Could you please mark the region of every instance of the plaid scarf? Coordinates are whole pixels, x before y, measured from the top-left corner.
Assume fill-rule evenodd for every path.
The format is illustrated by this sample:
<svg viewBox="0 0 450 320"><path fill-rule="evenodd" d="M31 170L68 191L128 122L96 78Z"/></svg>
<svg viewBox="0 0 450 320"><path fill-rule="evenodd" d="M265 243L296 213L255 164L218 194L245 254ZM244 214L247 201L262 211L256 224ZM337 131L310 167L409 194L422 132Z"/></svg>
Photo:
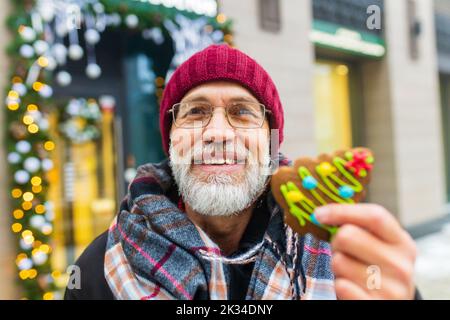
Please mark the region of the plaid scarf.
<svg viewBox="0 0 450 320"><path fill-rule="evenodd" d="M265 193L262 199L270 213L270 219L262 241L239 255L228 257L222 255L219 247L200 228L190 221L178 203L179 199L168 160L156 164L147 164L139 167L136 178L130 183L128 193L120 205L120 209L109 230L104 267L105 277L116 299L228 299L230 272L230 264L243 264L255 262L246 295L247 300L272 299L335 299L334 283L330 263L331 254L329 244L318 240L311 236L300 236L284 223L281 209L276 203L270 191ZM279 163L286 164L287 159Z"/></svg>

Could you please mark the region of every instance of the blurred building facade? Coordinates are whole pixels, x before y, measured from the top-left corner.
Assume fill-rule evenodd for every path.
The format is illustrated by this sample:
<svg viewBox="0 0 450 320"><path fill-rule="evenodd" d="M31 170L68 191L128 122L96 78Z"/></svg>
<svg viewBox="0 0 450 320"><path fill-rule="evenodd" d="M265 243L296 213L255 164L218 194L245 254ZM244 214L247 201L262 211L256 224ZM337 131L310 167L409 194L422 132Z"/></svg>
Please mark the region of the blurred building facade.
<svg viewBox="0 0 450 320"><path fill-rule="evenodd" d="M450 188L450 7L448 0L415 0L393 1L371 0L223 0L218 2L220 11L233 21L233 41L236 46L253 57L264 66L277 84L285 110L285 139L281 150L291 158L360 145L369 147L375 152L376 170L370 188L369 201L383 205L396 215L402 224L418 235L436 229L441 221L449 216ZM78 159L71 158L71 162L80 162L83 179L73 184L79 191L89 185L110 186L103 198L121 199L126 187L125 175L138 165L150 161L157 161L163 157L159 143L156 99L145 94L148 87L141 86L142 92L135 89L144 81L156 81L157 73L143 74L142 69L156 63L167 72L168 62L162 57L173 53L173 48L165 48L167 54L159 54L160 61L143 57L143 44L137 40L126 39L127 48L119 53L110 47L120 41L125 46L124 39L112 32L98 49L98 58L114 66L114 61L123 61L122 67L105 70L110 80L107 84L88 82L77 72L79 65L68 66L74 78L73 86L56 89L56 96L97 96L114 93L117 113L108 121L117 129L112 133L105 127L106 142L71 149L58 153L78 155ZM95 215L109 222L111 201L95 201L89 191L86 197L76 200L73 212L81 214L80 219L69 227L74 237L71 241L79 244L75 249L58 251L64 261L72 260L108 223L93 221ZM15 246L11 233L11 215L1 214L0 222L0 276L5 280L0 291L0 298L16 297L15 280ZM0 44L0 74L8 75L8 62L3 53L9 38L8 31L0 25ZM0 179L0 200L4 203L3 212L8 213L9 188L7 179ZM6 177L6 148L0 139L0 169ZM108 151L99 151L105 146L125 156L120 160L108 163ZM0 3L0 19L5 20L10 8L6 0ZM64 198L63 181L59 181L52 196ZM63 154L59 159L62 172L73 172L74 167L65 166ZM132 115L119 105L139 105ZM146 136L145 148L131 144ZM138 126L138 118L148 120L149 126ZM120 175L116 181L104 180L107 175ZM9 79L0 75L0 83L4 87ZM102 159L94 164L85 159ZM6 133L2 126L0 137ZM87 216L88 211L99 211Z"/></svg>

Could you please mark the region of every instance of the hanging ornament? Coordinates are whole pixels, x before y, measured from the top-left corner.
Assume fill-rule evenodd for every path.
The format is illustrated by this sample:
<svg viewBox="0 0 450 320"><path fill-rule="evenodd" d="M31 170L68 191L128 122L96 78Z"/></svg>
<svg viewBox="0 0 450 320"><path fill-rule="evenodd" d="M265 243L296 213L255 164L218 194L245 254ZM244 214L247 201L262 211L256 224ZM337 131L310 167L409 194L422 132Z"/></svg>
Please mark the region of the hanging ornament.
<svg viewBox="0 0 450 320"><path fill-rule="evenodd" d="M101 69L99 65L95 63L89 63L86 68L86 74L89 78L94 79L98 78L101 74Z"/></svg>
<svg viewBox="0 0 450 320"><path fill-rule="evenodd" d="M21 159L20 155L16 152L11 152L10 154L9 152L7 159L10 164L15 164L19 163Z"/></svg>
<svg viewBox="0 0 450 320"><path fill-rule="evenodd" d="M16 150L21 153L24 154L28 153L31 149L31 144L27 141L23 140L16 142Z"/></svg>
<svg viewBox="0 0 450 320"><path fill-rule="evenodd" d="M33 46L36 53L36 54L41 55L43 55L49 48L49 47L48 43L42 40L38 40L34 42Z"/></svg>
<svg viewBox="0 0 450 320"><path fill-rule="evenodd" d="M33 57L35 53L34 49L31 45L27 44L23 44L20 48L19 51L20 55L25 58L29 58Z"/></svg>
<svg viewBox="0 0 450 320"><path fill-rule="evenodd" d="M86 42L92 45L94 45L98 43L100 39L100 35L98 31L94 29L87 29L85 33L85 38Z"/></svg>
<svg viewBox="0 0 450 320"><path fill-rule="evenodd" d="M56 76L56 80L59 85L65 87L63 86L67 86L71 83L72 79L71 74L66 71L60 71Z"/></svg>
<svg viewBox="0 0 450 320"><path fill-rule="evenodd" d="M16 91L20 96L24 96L26 94L27 90L26 86L22 83L16 83L12 86L12 90Z"/></svg>
<svg viewBox="0 0 450 320"><path fill-rule="evenodd" d="M19 170L15 172L14 176L14 180L19 184L24 184L28 182L30 178L30 174L27 171L23 170Z"/></svg>
<svg viewBox="0 0 450 320"><path fill-rule="evenodd" d="M61 43L57 43L53 45L51 50L54 57L59 65L63 65L66 63L67 51L68 51L66 47L62 44Z"/></svg>
<svg viewBox="0 0 450 320"><path fill-rule="evenodd" d="M29 42L34 41L36 37L36 33L35 30L30 27L26 26L22 26L19 28L19 32L21 36L24 41Z"/></svg>
<svg viewBox="0 0 450 320"><path fill-rule="evenodd" d="M80 45L76 44L73 44L69 46L68 54L71 60L78 60L82 58L84 53L83 54L83 49Z"/></svg>
<svg viewBox="0 0 450 320"><path fill-rule="evenodd" d="M53 89L48 85L43 85L41 89L39 91L39 95L43 97L44 98L48 98L52 96L53 94Z"/></svg>
<svg viewBox="0 0 450 320"><path fill-rule="evenodd" d="M31 173L34 173L38 171L40 167L41 164L39 159L35 157L30 157L25 160L23 165L24 165L25 170L26 170Z"/></svg>
<svg viewBox="0 0 450 320"><path fill-rule="evenodd" d="M132 29L137 27L139 23L139 20L137 16L133 14L129 14L125 19L125 22L128 27Z"/></svg>

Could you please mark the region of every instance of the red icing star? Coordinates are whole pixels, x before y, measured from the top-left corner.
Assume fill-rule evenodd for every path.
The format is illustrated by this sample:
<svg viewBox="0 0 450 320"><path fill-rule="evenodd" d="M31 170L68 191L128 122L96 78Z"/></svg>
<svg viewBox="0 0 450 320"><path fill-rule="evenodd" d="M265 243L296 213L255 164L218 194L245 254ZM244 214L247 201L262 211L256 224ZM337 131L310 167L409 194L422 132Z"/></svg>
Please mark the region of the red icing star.
<svg viewBox="0 0 450 320"><path fill-rule="evenodd" d="M350 160L345 164L345 168L349 170L356 175L356 176L361 177L361 170L366 170L367 172L371 170L372 168L372 164L367 163L367 159L369 156L368 152L362 151L355 151L354 153L353 151L353 156L352 160Z"/></svg>

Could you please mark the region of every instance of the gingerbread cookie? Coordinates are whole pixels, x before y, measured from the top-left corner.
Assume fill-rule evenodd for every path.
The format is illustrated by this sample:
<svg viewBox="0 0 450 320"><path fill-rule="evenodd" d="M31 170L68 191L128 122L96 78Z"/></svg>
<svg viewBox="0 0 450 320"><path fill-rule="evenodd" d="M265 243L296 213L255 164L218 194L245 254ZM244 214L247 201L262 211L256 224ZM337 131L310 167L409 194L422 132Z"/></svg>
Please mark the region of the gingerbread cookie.
<svg viewBox="0 0 450 320"><path fill-rule="evenodd" d="M365 188L369 182L374 160L373 152L366 148L354 148L349 150L338 151L331 155L322 153L317 159L307 158L300 158L295 161L293 167L280 167L273 175L271 181L271 189L276 201L283 209L285 222L295 231L302 235L310 233L322 240L329 241L337 231L338 227L320 224L313 215L315 208L330 203L339 203L350 204L359 202L364 198Z"/></svg>

